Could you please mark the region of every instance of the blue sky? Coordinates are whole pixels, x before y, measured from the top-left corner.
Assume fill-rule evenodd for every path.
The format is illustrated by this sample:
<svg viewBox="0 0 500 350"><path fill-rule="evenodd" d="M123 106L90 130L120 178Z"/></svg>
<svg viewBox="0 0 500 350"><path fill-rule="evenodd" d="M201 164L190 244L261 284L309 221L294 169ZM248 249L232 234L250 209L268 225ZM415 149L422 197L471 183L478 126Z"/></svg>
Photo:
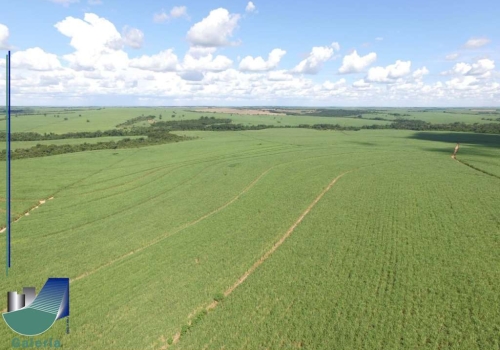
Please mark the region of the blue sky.
<svg viewBox="0 0 500 350"><path fill-rule="evenodd" d="M13 88L13 104L65 105L287 105L368 106L498 106L500 99L500 32L498 25L500 1L433 1L405 2L389 0L344 2L276 1L171 1L55 0L6 1L0 14L0 47L4 54L8 48L12 51Z"/></svg>

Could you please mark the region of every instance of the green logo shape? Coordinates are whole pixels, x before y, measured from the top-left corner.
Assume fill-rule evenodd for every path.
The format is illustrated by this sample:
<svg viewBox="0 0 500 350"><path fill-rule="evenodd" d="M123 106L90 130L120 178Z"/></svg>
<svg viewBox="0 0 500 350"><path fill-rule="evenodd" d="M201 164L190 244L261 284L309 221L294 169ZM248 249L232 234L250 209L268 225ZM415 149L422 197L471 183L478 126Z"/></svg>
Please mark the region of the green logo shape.
<svg viewBox="0 0 500 350"><path fill-rule="evenodd" d="M25 306L25 294L18 295L14 292L8 293L9 308L9 312L3 313L3 317L8 326L14 331L19 334L27 336L35 336L41 334L50 329L56 320L69 316L69 278L49 278L40 292L31 303L31 299Z"/></svg>

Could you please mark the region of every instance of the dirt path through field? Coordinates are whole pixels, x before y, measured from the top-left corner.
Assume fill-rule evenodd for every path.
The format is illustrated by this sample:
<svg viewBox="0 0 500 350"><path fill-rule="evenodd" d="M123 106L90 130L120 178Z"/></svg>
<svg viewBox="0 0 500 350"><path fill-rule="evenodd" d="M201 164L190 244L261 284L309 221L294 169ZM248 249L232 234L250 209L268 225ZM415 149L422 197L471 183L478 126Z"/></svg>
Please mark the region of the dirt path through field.
<svg viewBox="0 0 500 350"><path fill-rule="evenodd" d="M236 196L226 203L220 207L193 221L183 225L153 240L147 244L130 252L119 257L97 268L87 272L70 280L70 283L79 280L88 276L102 269L110 266L117 262L122 260L131 255L142 251L185 229L194 225L202 221L219 212L227 207L239 199L243 195L249 191L256 183L272 169L272 167L265 171L261 174L255 179Z"/></svg>
<svg viewBox="0 0 500 350"><path fill-rule="evenodd" d="M321 199L334 185L338 180L346 174L352 171L351 170L341 174L332 180L328 185L313 201L286 232L279 240L244 273L237 281L224 292L224 296L227 297L252 274L255 270L275 252L285 241L308 214L312 209ZM214 301L205 308L205 310L209 311L213 309L218 305L219 301ZM180 332L177 332L172 338L174 344L178 342L181 336ZM165 344L160 348L163 350L168 348L169 344ZM195 311L190 314L193 315L197 312ZM196 310L203 310L203 308L199 308Z"/></svg>
<svg viewBox="0 0 500 350"><path fill-rule="evenodd" d="M454 152L451 156L451 158L457 162L470 168L477 171L496 178L500 179L500 176L497 175L476 167L464 161L457 159L456 156L458 152L459 148L459 144L457 142Z"/></svg>
<svg viewBox="0 0 500 350"><path fill-rule="evenodd" d="M55 197L52 196L46 199L39 200L38 204L33 206L29 209L24 212L25 213L19 214L14 218L12 222L18 222L21 218L25 216L29 216L32 211L39 208L39 207L47 202L47 200L51 200ZM2 233L6 231L6 226L4 226L0 228L0 233Z"/></svg>

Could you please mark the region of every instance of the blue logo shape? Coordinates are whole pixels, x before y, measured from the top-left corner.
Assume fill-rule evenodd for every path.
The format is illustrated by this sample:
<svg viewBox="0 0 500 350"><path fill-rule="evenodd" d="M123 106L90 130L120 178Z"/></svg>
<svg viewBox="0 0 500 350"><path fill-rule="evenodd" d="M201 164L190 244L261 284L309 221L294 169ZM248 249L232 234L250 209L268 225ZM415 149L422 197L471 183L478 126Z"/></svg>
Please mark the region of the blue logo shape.
<svg viewBox="0 0 500 350"><path fill-rule="evenodd" d="M35 336L41 334L50 329L56 320L69 316L69 278L49 278L38 295L35 297L35 288L31 287L27 287L23 288L23 294L17 294L17 292L8 292L8 312L2 314L5 321L12 330L19 334L27 336Z"/></svg>

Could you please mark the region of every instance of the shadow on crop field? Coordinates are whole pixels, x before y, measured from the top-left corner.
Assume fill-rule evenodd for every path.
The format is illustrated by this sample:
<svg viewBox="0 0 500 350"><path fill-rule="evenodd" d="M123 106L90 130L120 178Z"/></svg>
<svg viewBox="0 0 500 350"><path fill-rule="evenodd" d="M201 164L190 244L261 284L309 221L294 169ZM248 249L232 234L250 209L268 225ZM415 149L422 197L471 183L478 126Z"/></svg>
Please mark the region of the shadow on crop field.
<svg viewBox="0 0 500 350"><path fill-rule="evenodd" d="M371 142L367 142L353 141L349 141L347 142L363 146L375 146L378 144Z"/></svg>
<svg viewBox="0 0 500 350"><path fill-rule="evenodd" d="M464 144L460 149L457 155L459 158L464 155L471 156L479 156L488 158L492 158L494 160L498 159L498 151L496 154L484 148L480 149L476 148L468 147ZM450 147L446 148L426 147L421 149L432 152L436 152L444 154L448 156L453 154L454 147ZM499 163L494 161L490 162L487 162L482 158L481 162L490 164L495 165Z"/></svg>
<svg viewBox="0 0 500 350"><path fill-rule="evenodd" d="M457 132L418 132L408 137L412 139L439 142L445 142L454 144L458 143L471 144L480 146L491 147L500 147L500 135L488 134L467 133Z"/></svg>

